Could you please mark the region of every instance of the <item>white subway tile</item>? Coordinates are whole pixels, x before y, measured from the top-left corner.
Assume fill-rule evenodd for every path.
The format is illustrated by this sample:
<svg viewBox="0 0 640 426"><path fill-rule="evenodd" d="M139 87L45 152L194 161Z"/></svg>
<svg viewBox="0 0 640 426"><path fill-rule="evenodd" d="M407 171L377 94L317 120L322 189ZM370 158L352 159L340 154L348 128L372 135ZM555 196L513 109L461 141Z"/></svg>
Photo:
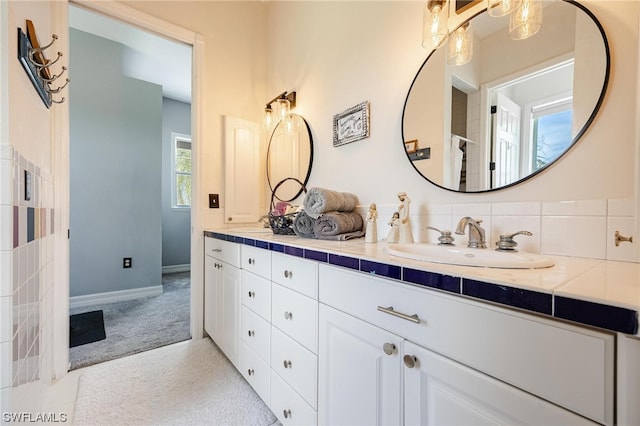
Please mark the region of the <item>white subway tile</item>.
<svg viewBox="0 0 640 426"><path fill-rule="evenodd" d="M4 342L11 341L12 335L12 321L11 321L13 314L12 307L13 309L13 300L12 296L5 296L0 298L0 342Z"/></svg>
<svg viewBox="0 0 640 426"><path fill-rule="evenodd" d="M482 216L491 216L491 203L467 203L465 204L452 204L452 213L455 220L468 216L475 218ZM460 216L457 219L456 216Z"/></svg>
<svg viewBox="0 0 640 426"><path fill-rule="evenodd" d="M13 160L14 154L13 146L12 145L4 144L0 144L0 159Z"/></svg>
<svg viewBox="0 0 640 426"><path fill-rule="evenodd" d="M10 160L0 159L0 205L13 205L13 162Z"/></svg>
<svg viewBox="0 0 640 426"><path fill-rule="evenodd" d="M606 237L607 241L606 245L607 251L607 260L624 261L638 261L638 241L635 232L636 227L634 219L631 217L608 217L607 233ZM615 245L615 234L617 230L623 237L633 237L633 243L624 241L620 242L618 246Z"/></svg>
<svg viewBox="0 0 640 426"><path fill-rule="evenodd" d="M12 341L8 341L0 343L0 366L3 366L0 369L0 388L5 388L11 386L12 378L12 372L10 367L12 358Z"/></svg>
<svg viewBox="0 0 640 426"><path fill-rule="evenodd" d="M540 216L492 216L492 223L491 243L490 248L496 248L495 244L499 239L499 235L504 234L512 234L521 231L528 231L532 233L532 236L520 235L513 238L518 244L518 250L535 253L539 253L541 248L541 225Z"/></svg>
<svg viewBox="0 0 640 426"><path fill-rule="evenodd" d="M618 216L616 217L625 216L630 217L634 216L635 210L634 201L631 199L612 199L608 201L608 216Z"/></svg>
<svg viewBox="0 0 640 426"><path fill-rule="evenodd" d="M13 289L12 278L13 260L12 251L8 250L0 251L0 297L4 296L8 296L12 294Z"/></svg>
<svg viewBox="0 0 640 426"><path fill-rule="evenodd" d="M428 214L431 215L447 215L451 216L452 212L452 205L450 204L437 204L433 205L429 205L428 208Z"/></svg>
<svg viewBox="0 0 640 426"><path fill-rule="evenodd" d="M567 216L542 216L541 241L541 253L603 259L606 257L606 217L580 216L569 217Z"/></svg>
<svg viewBox="0 0 640 426"><path fill-rule="evenodd" d="M0 205L0 250L11 250L13 247L13 206L7 205Z"/></svg>
<svg viewBox="0 0 640 426"><path fill-rule="evenodd" d="M542 214L546 216L603 216L607 214L607 204L606 200L581 200L577 201L542 202Z"/></svg>
<svg viewBox="0 0 640 426"><path fill-rule="evenodd" d="M492 216L506 216L510 215L527 216L539 216L541 213L541 202L512 202L496 203L492 204Z"/></svg>

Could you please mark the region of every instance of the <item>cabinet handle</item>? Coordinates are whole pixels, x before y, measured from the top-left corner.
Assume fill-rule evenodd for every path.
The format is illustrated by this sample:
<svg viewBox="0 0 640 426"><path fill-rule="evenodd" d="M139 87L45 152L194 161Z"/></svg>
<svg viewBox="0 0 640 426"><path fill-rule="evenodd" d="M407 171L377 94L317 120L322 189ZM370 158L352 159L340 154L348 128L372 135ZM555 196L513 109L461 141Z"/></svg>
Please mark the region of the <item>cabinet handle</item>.
<svg viewBox="0 0 640 426"><path fill-rule="evenodd" d="M416 357L412 355L405 355L403 358L404 363L407 368L414 368L417 364L418 361Z"/></svg>
<svg viewBox="0 0 640 426"><path fill-rule="evenodd" d="M253 337L255 335L255 331L251 330L248 330L248 333L249 337Z"/></svg>
<svg viewBox="0 0 640 426"><path fill-rule="evenodd" d="M283 365L284 363L284 367L285 369L288 368L292 368L292 362L289 360L284 360Z"/></svg>
<svg viewBox="0 0 640 426"><path fill-rule="evenodd" d="M249 297L251 298L255 297L255 292L249 291L248 294Z"/></svg>
<svg viewBox="0 0 640 426"><path fill-rule="evenodd" d="M293 318L293 313L291 312L285 311L284 314L284 318L288 320L292 320Z"/></svg>
<svg viewBox="0 0 640 426"><path fill-rule="evenodd" d="M254 370L252 369L248 369L248 375L250 376L254 375Z"/></svg>
<svg viewBox="0 0 640 426"><path fill-rule="evenodd" d="M289 410L283 410L283 414L285 418L291 418L291 414L292 415L290 408Z"/></svg>
<svg viewBox="0 0 640 426"><path fill-rule="evenodd" d="M394 310L393 306L385 307L379 306L378 305L377 310L408 321L418 324L420 323L420 319L418 315L416 314L410 315L399 312Z"/></svg>
<svg viewBox="0 0 640 426"><path fill-rule="evenodd" d="M255 260L251 258L249 258L248 261L249 264L251 265L255 264Z"/></svg>
<svg viewBox="0 0 640 426"><path fill-rule="evenodd" d="M292 271L285 270L284 273L285 278L292 278Z"/></svg>
<svg viewBox="0 0 640 426"><path fill-rule="evenodd" d="M395 352L396 348L395 344L387 342L383 344L383 350L386 355L391 355Z"/></svg>
<svg viewBox="0 0 640 426"><path fill-rule="evenodd" d="M218 248L215 248L210 251L214 252L222 252L222 250Z"/></svg>

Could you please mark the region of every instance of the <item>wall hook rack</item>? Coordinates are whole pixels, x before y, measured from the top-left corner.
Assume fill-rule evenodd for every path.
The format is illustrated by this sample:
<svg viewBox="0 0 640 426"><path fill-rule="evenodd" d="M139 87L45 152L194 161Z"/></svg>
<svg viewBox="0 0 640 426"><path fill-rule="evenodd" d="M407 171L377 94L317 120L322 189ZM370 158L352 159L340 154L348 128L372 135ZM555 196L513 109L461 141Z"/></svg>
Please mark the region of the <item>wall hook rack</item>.
<svg viewBox="0 0 640 426"><path fill-rule="evenodd" d="M55 59L51 60L47 59L45 55L45 51L53 46L59 36L53 34L51 42L44 46L40 46L36 35L35 28L32 21L26 20L27 33L25 34L21 28L18 28L18 58L34 87L48 109L54 103L63 103L66 98L54 99L52 95L57 94L69 84L70 79L66 78L64 83L55 88L52 87L52 83L59 78L67 71L67 67L63 66L58 74L53 74L51 67L59 61L63 55L61 52L57 52Z"/></svg>

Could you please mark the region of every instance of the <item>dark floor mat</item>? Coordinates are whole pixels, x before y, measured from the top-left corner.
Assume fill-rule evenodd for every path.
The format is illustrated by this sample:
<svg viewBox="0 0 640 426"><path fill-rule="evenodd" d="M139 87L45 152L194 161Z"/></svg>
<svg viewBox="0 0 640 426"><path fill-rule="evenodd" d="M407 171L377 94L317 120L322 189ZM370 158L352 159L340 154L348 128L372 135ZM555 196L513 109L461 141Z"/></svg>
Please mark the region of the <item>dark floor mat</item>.
<svg viewBox="0 0 640 426"><path fill-rule="evenodd" d="M70 333L69 348L74 347L102 340L106 339L103 312L102 310L70 315Z"/></svg>

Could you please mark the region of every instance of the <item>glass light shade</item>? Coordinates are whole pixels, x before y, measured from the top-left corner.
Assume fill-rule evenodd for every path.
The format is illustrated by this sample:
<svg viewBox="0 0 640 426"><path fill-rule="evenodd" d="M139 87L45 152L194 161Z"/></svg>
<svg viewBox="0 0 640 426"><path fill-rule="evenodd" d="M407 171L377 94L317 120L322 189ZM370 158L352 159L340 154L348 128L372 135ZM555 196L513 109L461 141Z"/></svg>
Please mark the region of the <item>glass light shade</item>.
<svg viewBox="0 0 640 426"><path fill-rule="evenodd" d="M264 124L265 130L269 131L273 123L273 111L269 105L264 111L264 118L263 122Z"/></svg>
<svg viewBox="0 0 640 426"><path fill-rule="evenodd" d="M522 0L519 6L510 16L509 35L513 40L521 40L532 36L538 32L542 25L542 2L537 0Z"/></svg>
<svg viewBox="0 0 640 426"><path fill-rule="evenodd" d="M276 101L277 109L277 114L279 121L281 121L285 119L289 113L290 111L290 102L288 99L284 98L280 98Z"/></svg>
<svg viewBox="0 0 640 426"><path fill-rule="evenodd" d="M468 22L458 28L451 36L449 42L449 46L447 60L448 64L458 66L466 64L472 59L473 51L473 39Z"/></svg>
<svg viewBox="0 0 640 426"><path fill-rule="evenodd" d="M446 43L448 35L448 11L449 7L448 0L427 0L425 4L423 16L423 36L422 45L426 48L438 48L442 46Z"/></svg>
<svg viewBox="0 0 640 426"><path fill-rule="evenodd" d="M487 0L487 9L489 16L498 17L505 16L512 13L520 5L520 0Z"/></svg>

